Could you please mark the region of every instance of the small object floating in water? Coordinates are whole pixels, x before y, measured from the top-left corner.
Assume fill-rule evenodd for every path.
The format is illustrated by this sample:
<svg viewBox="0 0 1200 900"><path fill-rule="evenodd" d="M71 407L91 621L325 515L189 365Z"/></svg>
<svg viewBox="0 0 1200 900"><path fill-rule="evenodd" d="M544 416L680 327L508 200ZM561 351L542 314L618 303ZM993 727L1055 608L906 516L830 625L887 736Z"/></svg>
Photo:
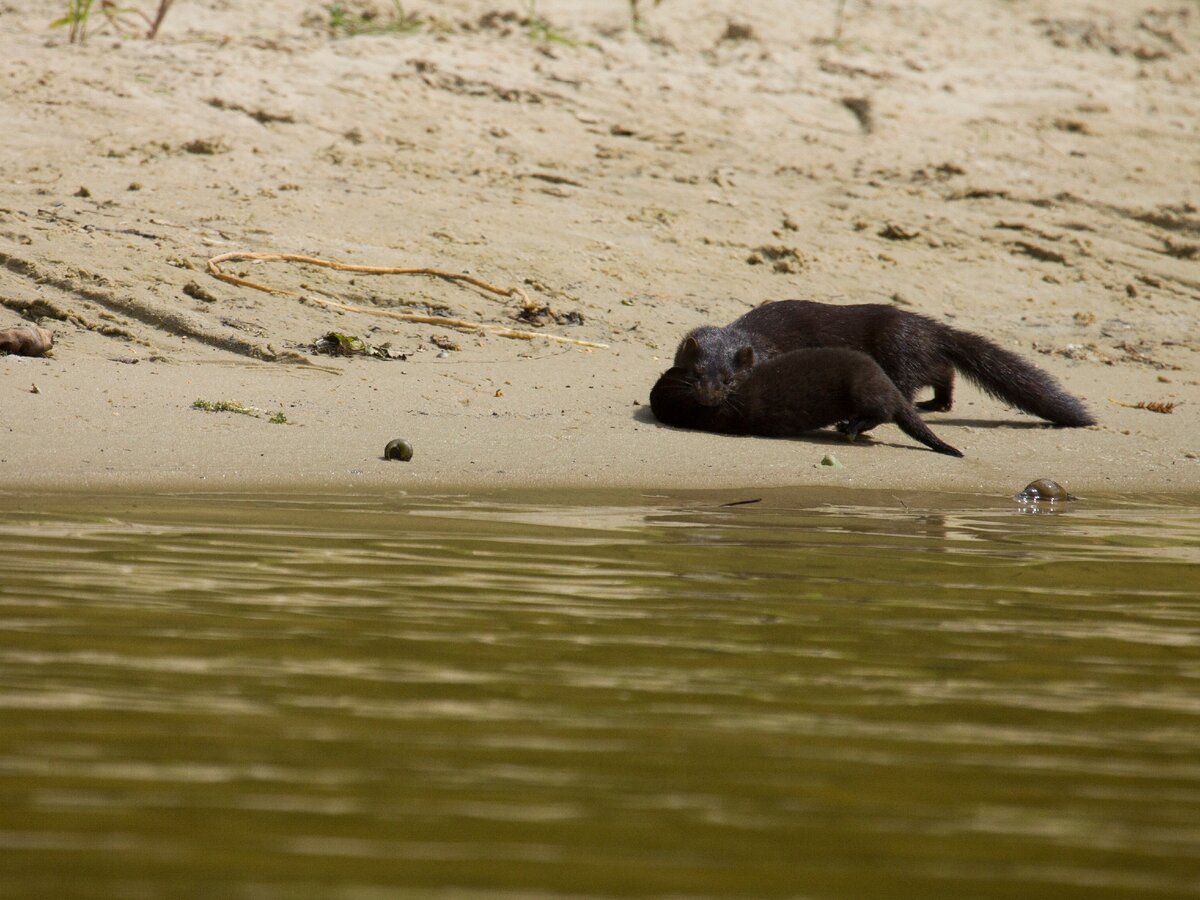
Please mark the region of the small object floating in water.
<svg viewBox="0 0 1200 900"><path fill-rule="evenodd" d="M1013 497L1019 502L1035 504L1039 502L1046 502L1053 503L1059 501L1068 501L1078 499L1056 482L1049 479L1039 479L1032 482Z"/></svg>
<svg viewBox="0 0 1200 900"><path fill-rule="evenodd" d="M384 451L384 458L390 460L410 461L413 456L413 447L407 440L401 439L395 439L388 442Z"/></svg>

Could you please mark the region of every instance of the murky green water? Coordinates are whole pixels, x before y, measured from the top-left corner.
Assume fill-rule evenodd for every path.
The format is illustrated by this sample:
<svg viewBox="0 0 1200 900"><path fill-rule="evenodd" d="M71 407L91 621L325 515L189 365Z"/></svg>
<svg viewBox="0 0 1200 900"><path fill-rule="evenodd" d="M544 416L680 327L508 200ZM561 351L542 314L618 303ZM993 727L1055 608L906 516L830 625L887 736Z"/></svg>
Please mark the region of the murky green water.
<svg viewBox="0 0 1200 900"><path fill-rule="evenodd" d="M854 506L814 506L802 495L777 494L753 505L719 508L714 498L580 495L563 498L6 498L0 545L0 890L3 898L783 897L840 898L1159 898L1200 896L1200 510L1175 500L1150 506L1086 501L1061 514L1025 515L1006 502L931 509L882 497Z"/></svg>

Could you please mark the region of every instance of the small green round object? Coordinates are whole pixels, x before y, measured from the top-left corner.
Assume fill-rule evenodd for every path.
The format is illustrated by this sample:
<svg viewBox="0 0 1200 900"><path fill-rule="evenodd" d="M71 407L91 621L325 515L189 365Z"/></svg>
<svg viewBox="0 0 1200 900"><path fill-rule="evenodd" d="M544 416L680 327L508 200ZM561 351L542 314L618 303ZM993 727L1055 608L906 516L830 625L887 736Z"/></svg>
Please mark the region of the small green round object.
<svg viewBox="0 0 1200 900"><path fill-rule="evenodd" d="M386 444L384 452L384 458L390 460L408 461L412 459L414 451L411 443L403 439L393 439Z"/></svg>

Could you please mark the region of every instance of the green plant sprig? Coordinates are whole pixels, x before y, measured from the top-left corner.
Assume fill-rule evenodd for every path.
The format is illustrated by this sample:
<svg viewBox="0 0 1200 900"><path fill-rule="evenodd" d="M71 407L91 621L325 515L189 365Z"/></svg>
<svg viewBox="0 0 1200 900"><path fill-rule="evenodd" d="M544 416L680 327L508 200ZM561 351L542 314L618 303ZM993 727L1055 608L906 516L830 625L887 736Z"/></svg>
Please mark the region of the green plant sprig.
<svg viewBox="0 0 1200 900"><path fill-rule="evenodd" d="M66 14L50 23L50 28L69 27L69 42L83 44L91 33L95 33L108 24L120 35L135 34L139 27L127 17L136 16L144 22L146 29L144 36L148 39L155 38L174 0L159 0L153 17L134 7L119 7L114 3L101 0L99 8L104 21L89 30L89 22L93 15L94 0L68 0Z"/></svg>
<svg viewBox="0 0 1200 900"><path fill-rule="evenodd" d="M556 28L544 17L537 13L536 0L526 0L526 14L524 24L527 36L533 41L547 43L557 43L572 47L580 46L581 42L573 38L566 33Z"/></svg>
<svg viewBox="0 0 1200 900"><path fill-rule="evenodd" d="M629 0L632 27L636 30L640 30L641 24L641 17L640 13L639 0ZM653 6L656 7L661 3L661 0L653 0Z"/></svg>
<svg viewBox="0 0 1200 900"><path fill-rule="evenodd" d="M419 29L423 23L417 15L406 13L400 0L393 0L394 11L392 15L385 18L366 13L350 13L341 2L330 3L327 8L329 15L329 29L332 34L345 37L394 33L408 33Z"/></svg>
<svg viewBox="0 0 1200 900"><path fill-rule="evenodd" d="M191 408L208 412L229 412L249 416L255 418L261 418L264 413L261 409L247 406L237 401L225 400L213 401L201 399L196 399ZM273 424L290 424L282 408L278 413L268 418L269 422Z"/></svg>

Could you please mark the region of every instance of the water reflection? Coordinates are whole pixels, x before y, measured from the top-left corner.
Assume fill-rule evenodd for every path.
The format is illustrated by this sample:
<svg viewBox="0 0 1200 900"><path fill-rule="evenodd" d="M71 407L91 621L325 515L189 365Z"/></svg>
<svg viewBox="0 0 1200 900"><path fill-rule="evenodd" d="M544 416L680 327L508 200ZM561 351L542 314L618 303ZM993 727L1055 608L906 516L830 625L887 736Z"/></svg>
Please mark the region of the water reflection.
<svg viewBox="0 0 1200 900"><path fill-rule="evenodd" d="M733 497L661 496L371 498L215 497L11 498L0 536L6 566L0 584L0 896L363 897L432 896L1184 897L1200 889L1200 597L1200 516L1193 506L1087 502L1060 516L1023 516L1011 504L922 506L910 497L832 506L806 496L778 494L752 505L721 507Z"/></svg>

